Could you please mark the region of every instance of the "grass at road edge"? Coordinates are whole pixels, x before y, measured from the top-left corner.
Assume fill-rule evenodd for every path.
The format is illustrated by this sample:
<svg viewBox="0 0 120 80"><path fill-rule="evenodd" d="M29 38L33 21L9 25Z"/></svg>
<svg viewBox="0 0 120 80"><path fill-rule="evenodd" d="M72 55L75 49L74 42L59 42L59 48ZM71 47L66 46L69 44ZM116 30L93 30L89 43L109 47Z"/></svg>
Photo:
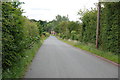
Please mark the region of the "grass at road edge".
<svg viewBox="0 0 120 80"><path fill-rule="evenodd" d="M14 66L4 72L3 74L2 72L3 78L11 78L9 79L16 78L23 78L25 74L25 73L32 61L35 55L42 44L46 38L42 39L44 40L39 41L39 42L34 44L32 48L27 50L24 52L25 56L26 57L24 57L18 62L13 65Z"/></svg>
<svg viewBox="0 0 120 80"><path fill-rule="evenodd" d="M57 36L58 39L64 42L73 46L81 49L89 52L93 54L96 54L97 55L105 58L116 63L120 64L120 62L118 60L118 55L116 55L110 52L100 50L95 48L95 45L91 44L87 44L78 42L70 41L61 39L58 37Z"/></svg>

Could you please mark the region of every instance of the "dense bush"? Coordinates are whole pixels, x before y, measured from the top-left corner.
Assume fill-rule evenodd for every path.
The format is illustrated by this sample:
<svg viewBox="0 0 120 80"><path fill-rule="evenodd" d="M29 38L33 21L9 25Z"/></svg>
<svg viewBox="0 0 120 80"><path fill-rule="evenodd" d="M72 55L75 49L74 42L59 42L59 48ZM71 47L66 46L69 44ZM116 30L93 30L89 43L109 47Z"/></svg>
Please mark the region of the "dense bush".
<svg viewBox="0 0 120 80"><path fill-rule="evenodd" d="M23 57L24 56L23 51L26 49L30 48L34 43L40 39L38 26L37 25L35 22L32 22L26 18L22 16L22 11L20 7L18 6L22 3L18 2L3 2L2 5L2 12L3 10L2 15L2 63L3 69L6 69L11 67L15 62L20 60L22 56Z"/></svg>
<svg viewBox="0 0 120 80"><path fill-rule="evenodd" d="M119 51L118 41L119 43L118 39L119 33L118 35L119 31L119 24L118 26L120 19L119 21L120 12L119 5L120 7L120 2L117 2L113 3L103 3L104 5L104 7L101 12L102 12L101 15L101 23L102 21L101 26L101 33L100 38L101 36L100 41L100 47L102 47L102 49L106 50L111 51L117 54L118 52L119 54L120 49Z"/></svg>
<svg viewBox="0 0 120 80"><path fill-rule="evenodd" d="M62 17L62 16L59 15L56 17L56 20L52 23L54 25L56 24L57 26L56 27L54 26L54 30L55 30L55 32L57 32L59 37L60 36L61 38L63 38L63 39L73 39L73 40L79 40L80 35L77 35L81 33L81 26L79 22L69 21L69 19L67 19L68 17L65 17L65 16ZM60 18L60 19L59 19ZM57 24L56 23L57 23ZM75 33L74 32L75 32Z"/></svg>
<svg viewBox="0 0 120 80"><path fill-rule="evenodd" d="M18 7L18 3L4 3L6 2L2 3L2 12L3 10L2 15L2 54L3 52L2 58L3 62L2 60L3 68L4 68L8 67L12 65L12 62L15 62L17 58L18 59L18 61L21 56L18 56L21 54L16 54L21 51L23 46L21 45L22 41L22 36L23 34L22 29L23 31L22 26L23 26L22 19L21 15L22 13L20 9L21 8L16 8ZM16 47L20 46L19 47L19 48ZM18 15L15 15L16 14Z"/></svg>
<svg viewBox="0 0 120 80"><path fill-rule="evenodd" d="M37 27L37 22L35 22L31 21L24 17L24 22L23 29L23 33L24 33L22 37L23 37L23 42L22 46L23 44L25 49L30 47L30 46L34 44L34 42L38 41L40 39L39 30L38 25Z"/></svg>
<svg viewBox="0 0 120 80"><path fill-rule="evenodd" d="M118 44L118 23L119 19L118 21L118 16L120 16L119 11L120 13L120 9L117 7L120 6L120 2L115 2L117 3L101 3L105 6L103 8L102 6L101 13L101 21L100 19L101 25L100 32L99 47L103 49L104 50L110 51L116 53L120 52L119 51ZM97 16L96 18L97 13L95 9L94 10L88 11L87 11L84 13L82 18L81 19L83 23L82 24L82 37L81 37L83 42L87 42L96 44L95 43L96 37L96 28Z"/></svg>
<svg viewBox="0 0 120 80"><path fill-rule="evenodd" d="M81 38L83 38L80 40L84 42L95 43L96 35L96 28L97 20L96 22L97 18L97 12L94 8L92 11L88 11L84 12L82 19L81 17L82 23L82 34Z"/></svg>
<svg viewBox="0 0 120 80"><path fill-rule="evenodd" d="M42 33L45 37L49 37L50 35L50 33L48 32L44 32Z"/></svg>
<svg viewBox="0 0 120 80"><path fill-rule="evenodd" d="M71 30L71 35L70 39L73 40L79 40L80 37L78 33L77 35L77 32L73 30L72 32Z"/></svg>

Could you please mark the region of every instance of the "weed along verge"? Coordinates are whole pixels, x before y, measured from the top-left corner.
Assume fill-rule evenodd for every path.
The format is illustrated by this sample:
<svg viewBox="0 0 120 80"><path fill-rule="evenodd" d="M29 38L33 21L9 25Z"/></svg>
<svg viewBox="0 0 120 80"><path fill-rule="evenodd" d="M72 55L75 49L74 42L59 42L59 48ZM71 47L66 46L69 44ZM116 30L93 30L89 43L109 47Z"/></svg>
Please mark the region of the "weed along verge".
<svg viewBox="0 0 120 80"><path fill-rule="evenodd" d="M10 78L23 78L28 67L31 63L38 50L46 38L42 39L44 40L40 40L40 41L35 43L31 49L28 49L23 52L24 54L24 55L20 60L13 64L15 65L12 65L12 67L8 69L3 72L3 79Z"/></svg>
<svg viewBox="0 0 120 80"><path fill-rule="evenodd" d="M80 43L80 42L72 41L72 40L65 40L65 39L63 40L63 39L61 39L61 38L57 37L58 39L70 45L72 45L72 46L82 49L82 50L88 51L88 52L92 53L94 56L98 57L107 61L110 62L116 65L120 64L118 60L118 55L113 54L112 52L102 51L103 50L97 49L95 48L95 45L91 44ZM109 59L107 60L107 59ZM94 54L95 54L95 55ZM103 57L103 58L102 58ZM104 58L105 58L105 59ZM110 61L109 61L110 60Z"/></svg>

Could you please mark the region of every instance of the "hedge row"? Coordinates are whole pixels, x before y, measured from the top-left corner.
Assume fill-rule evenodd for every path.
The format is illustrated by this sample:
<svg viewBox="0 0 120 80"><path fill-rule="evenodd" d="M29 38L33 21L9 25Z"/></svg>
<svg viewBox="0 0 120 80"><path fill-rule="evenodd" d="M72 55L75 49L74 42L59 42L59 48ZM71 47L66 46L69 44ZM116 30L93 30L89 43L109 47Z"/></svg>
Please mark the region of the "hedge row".
<svg viewBox="0 0 120 80"><path fill-rule="evenodd" d="M31 48L34 43L40 40L38 24L35 22L31 21L25 17L23 16L22 15L22 8L21 10L20 5L22 3L18 2L3 2L2 5L2 61L3 71L8 68L10 68L13 64L21 59L21 57L24 57L23 51L27 49Z"/></svg>
<svg viewBox="0 0 120 80"><path fill-rule="evenodd" d="M118 27L119 29L118 22L119 21L118 18L119 20L118 16L120 16L119 11L120 13L119 5L120 7L120 2L115 2L117 3L101 3L105 6L103 8L102 6L101 12L101 16L100 23L101 21L100 31L99 46L99 48L102 48L104 50L110 51L116 54L120 53L119 52L118 43ZM85 42L94 43L95 45L96 35L96 24L97 20L95 19L97 19L96 14L97 16L97 11L95 10L91 10L93 11L89 11L85 12L81 20L82 20L83 24L82 25L82 41Z"/></svg>

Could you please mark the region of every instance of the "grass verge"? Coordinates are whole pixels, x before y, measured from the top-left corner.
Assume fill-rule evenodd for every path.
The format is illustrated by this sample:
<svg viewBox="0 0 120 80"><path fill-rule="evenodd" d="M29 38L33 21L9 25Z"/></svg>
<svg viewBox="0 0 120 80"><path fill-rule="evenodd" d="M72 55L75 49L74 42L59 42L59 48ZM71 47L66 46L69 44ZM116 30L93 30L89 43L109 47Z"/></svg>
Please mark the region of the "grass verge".
<svg viewBox="0 0 120 80"><path fill-rule="evenodd" d="M13 65L10 69L8 69L3 73L2 74L4 79L8 78L12 80L12 78L23 78L28 67L32 61L35 55L42 44L46 38L42 39L44 40L39 41L39 42L34 44L32 48L27 50L24 52L25 56L26 57L22 57L22 59L18 62Z"/></svg>
<svg viewBox="0 0 120 80"><path fill-rule="evenodd" d="M81 49L92 53L105 58L114 62L120 64L120 62L118 60L118 55L113 54L112 52L105 51L99 50L101 49L97 49L96 50L95 45L91 44L87 44L78 42L70 41L61 39L57 37L58 39L64 42L73 46Z"/></svg>

